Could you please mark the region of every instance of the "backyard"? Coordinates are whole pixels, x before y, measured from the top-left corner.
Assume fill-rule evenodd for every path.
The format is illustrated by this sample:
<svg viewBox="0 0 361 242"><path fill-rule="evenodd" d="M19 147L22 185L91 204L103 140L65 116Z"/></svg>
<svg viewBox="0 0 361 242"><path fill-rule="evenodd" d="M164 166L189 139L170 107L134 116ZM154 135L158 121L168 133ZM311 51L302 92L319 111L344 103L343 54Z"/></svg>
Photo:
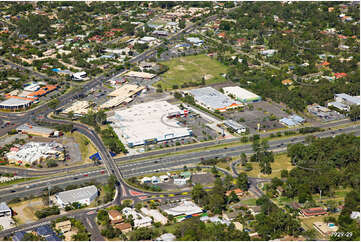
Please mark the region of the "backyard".
<svg viewBox="0 0 361 242"><path fill-rule="evenodd" d="M168 71L161 75L161 81L157 82L155 85L161 84L162 88L168 89L172 89L176 85L180 88L185 84L187 84L196 83L200 84L203 77L206 85L222 82L224 82L227 80L221 75L227 72L227 67L215 60L205 55L197 55L195 56L190 56L177 58L161 63L169 67Z"/></svg>

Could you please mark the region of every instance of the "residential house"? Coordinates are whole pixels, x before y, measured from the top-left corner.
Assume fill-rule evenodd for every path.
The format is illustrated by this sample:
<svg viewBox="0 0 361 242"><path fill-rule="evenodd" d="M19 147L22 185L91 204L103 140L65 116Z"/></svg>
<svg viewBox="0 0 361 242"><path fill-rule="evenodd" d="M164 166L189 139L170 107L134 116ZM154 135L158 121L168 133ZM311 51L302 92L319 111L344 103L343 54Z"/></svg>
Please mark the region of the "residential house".
<svg viewBox="0 0 361 242"><path fill-rule="evenodd" d="M244 191L238 188L236 189L230 190L226 192L226 196L230 196L233 191L238 197L239 197L244 195Z"/></svg>
<svg viewBox="0 0 361 242"><path fill-rule="evenodd" d="M312 216L316 216L323 215L327 214L327 211L324 209L320 207L317 207L313 208L303 209L299 212L304 216L307 217Z"/></svg>
<svg viewBox="0 0 361 242"><path fill-rule="evenodd" d="M55 228L56 230L60 230L62 233L66 233L70 231L71 231L71 221L69 220L65 220L67 221L60 222L55 224Z"/></svg>
<svg viewBox="0 0 361 242"><path fill-rule="evenodd" d="M124 234L129 232L132 231L132 227L130 223L119 223L115 225L114 228L118 229Z"/></svg>

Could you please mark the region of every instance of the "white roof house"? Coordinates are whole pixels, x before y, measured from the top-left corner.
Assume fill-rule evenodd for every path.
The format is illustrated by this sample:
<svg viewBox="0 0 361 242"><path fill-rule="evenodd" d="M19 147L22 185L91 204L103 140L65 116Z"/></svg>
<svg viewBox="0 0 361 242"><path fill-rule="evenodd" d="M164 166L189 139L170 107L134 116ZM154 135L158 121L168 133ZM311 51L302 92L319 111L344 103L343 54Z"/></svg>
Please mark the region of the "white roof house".
<svg viewBox="0 0 361 242"><path fill-rule="evenodd" d="M79 203L88 205L96 199L98 195L98 190L96 186L92 185L90 186L84 187L72 190L61 192L56 194L55 196L56 200L60 207L65 207L65 206L74 202L79 202Z"/></svg>
<svg viewBox="0 0 361 242"><path fill-rule="evenodd" d="M360 217L360 212L358 211L352 211L351 216L350 214L351 219L359 219Z"/></svg>
<svg viewBox="0 0 361 242"><path fill-rule="evenodd" d="M244 103L255 102L260 101L261 99L261 97L245 89L238 86L233 86L231 87L224 87L223 89L225 94L234 96L235 99Z"/></svg>
<svg viewBox="0 0 361 242"><path fill-rule="evenodd" d="M338 103L339 102L350 105L358 105L359 107L360 103L360 97L352 96L349 95L344 93L340 93L342 94L335 94L335 99Z"/></svg>
<svg viewBox="0 0 361 242"><path fill-rule="evenodd" d="M123 207L122 213L128 218L131 214L133 219L134 225L134 227L138 228L143 227L150 227L152 222L152 220L151 218L147 216L143 216L143 215L135 211L135 209L127 207L125 207L124 209Z"/></svg>
<svg viewBox="0 0 361 242"><path fill-rule="evenodd" d="M140 209L142 210L141 211L144 215L148 216L153 217L154 221L154 222L158 222L164 225L168 222L168 219L164 216L157 210L153 209L148 209L144 207Z"/></svg>

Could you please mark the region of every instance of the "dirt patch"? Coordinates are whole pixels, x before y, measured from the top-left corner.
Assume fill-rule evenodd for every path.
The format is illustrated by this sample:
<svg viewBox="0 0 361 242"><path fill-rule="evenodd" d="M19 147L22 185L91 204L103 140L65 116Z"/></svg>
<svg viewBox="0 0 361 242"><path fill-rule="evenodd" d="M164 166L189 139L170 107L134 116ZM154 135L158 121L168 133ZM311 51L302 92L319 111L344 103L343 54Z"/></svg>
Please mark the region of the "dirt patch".
<svg viewBox="0 0 361 242"><path fill-rule="evenodd" d="M35 199L29 200L14 204L11 205L11 207L16 214L18 214L13 218L20 224L22 224L36 221L38 220L34 213L39 210L40 210L45 207L45 206L41 198L37 198Z"/></svg>
<svg viewBox="0 0 361 242"><path fill-rule="evenodd" d="M206 74L205 76L204 74L204 80L209 80L213 78L214 76L210 74Z"/></svg>
<svg viewBox="0 0 361 242"><path fill-rule="evenodd" d="M184 66L182 65L177 65L175 68L175 69L180 70L185 70Z"/></svg>

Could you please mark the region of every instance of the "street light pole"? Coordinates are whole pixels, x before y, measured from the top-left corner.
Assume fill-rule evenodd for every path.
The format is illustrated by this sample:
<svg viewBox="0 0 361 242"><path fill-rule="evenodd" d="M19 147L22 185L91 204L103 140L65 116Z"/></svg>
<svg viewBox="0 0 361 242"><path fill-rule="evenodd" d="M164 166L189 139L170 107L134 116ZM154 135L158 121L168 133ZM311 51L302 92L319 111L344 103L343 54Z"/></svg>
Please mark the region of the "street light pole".
<svg viewBox="0 0 361 242"><path fill-rule="evenodd" d="M50 182L47 183L48 187L48 195L49 203L49 207L51 205L50 194L51 186Z"/></svg>

